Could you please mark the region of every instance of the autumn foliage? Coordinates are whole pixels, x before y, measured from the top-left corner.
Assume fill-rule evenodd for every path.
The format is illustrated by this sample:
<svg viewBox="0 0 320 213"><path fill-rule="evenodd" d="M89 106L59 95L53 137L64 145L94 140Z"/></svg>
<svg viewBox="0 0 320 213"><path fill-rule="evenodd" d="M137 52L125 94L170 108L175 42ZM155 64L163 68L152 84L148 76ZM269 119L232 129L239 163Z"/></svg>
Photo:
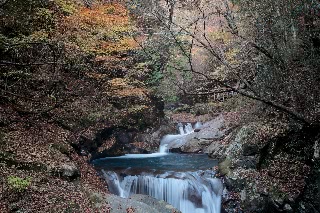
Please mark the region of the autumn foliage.
<svg viewBox="0 0 320 213"><path fill-rule="evenodd" d="M78 9L78 12L68 16L64 17L62 21L59 25L60 36L68 41L69 45L80 48L83 52L106 55L115 54L130 50L137 48L137 44L130 35L134 31L134 27L130 21L127 9L121 4L113 3L115 4L100 5L96 5L91 8L82 7Z"/></svg>

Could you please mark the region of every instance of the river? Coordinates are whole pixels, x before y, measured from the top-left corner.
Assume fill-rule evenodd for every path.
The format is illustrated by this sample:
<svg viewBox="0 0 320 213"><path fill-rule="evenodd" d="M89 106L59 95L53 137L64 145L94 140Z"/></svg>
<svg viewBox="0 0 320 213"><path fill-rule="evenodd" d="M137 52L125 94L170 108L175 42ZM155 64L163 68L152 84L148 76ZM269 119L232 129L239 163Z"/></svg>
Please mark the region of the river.
<svg viewBox="0 0 320 213"><path fill-rule="evenodd" d="M128 154L124 156L116 157L110 157L99 159L93 161L94 166L101 172L108 185L109 191L114 194L128 199L133 194L142 194L149 195L157 199L166 201L178 209L183 213L220 213L221 205L221 196L223 187L221 181L215 177L215 173L211 168L217 165L217 161L204 154L185 154L169 153L165 148L168 143L168 136L160 149L159 153L147 154ZM184 127L187 131L180 131L180 135L176 136L173 135L174 140L179 140L193 131L189 125Z"/></svg>

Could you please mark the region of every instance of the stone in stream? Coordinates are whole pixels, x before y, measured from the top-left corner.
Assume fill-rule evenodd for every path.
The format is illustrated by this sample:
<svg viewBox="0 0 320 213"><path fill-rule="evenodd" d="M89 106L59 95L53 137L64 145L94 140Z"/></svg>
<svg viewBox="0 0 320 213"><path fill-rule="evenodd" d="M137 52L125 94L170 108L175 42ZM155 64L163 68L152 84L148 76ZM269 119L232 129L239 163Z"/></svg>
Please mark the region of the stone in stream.
<svg viewBox="0 0 320 213"><path fill-rule="evenodd" d="M111 194L106 197L105 201L110 205L111 209L110 213L127 213L129 212L140 213L181 213L180 211L176 209L171 205L161 200L157 200L149 196L145 195L132 195L129 199L118 197L120 196L113 195Z"/></svg>
<svg viewBox="0 0 320 213"><path fill-rule="evenodd" d="M193 153L206 152L206 148L214 141L218 140L224 137L227 128L223 128L224 126L224 120L223 116L219 116L214 119L210 121L203 124L203 125L198 122L194 125L194 129L190 128L191 124L183 125L178 126L180 134L176 135L167 135L161 140L161 144L168 144L167 147L170 151L176 152Z"/></svg>

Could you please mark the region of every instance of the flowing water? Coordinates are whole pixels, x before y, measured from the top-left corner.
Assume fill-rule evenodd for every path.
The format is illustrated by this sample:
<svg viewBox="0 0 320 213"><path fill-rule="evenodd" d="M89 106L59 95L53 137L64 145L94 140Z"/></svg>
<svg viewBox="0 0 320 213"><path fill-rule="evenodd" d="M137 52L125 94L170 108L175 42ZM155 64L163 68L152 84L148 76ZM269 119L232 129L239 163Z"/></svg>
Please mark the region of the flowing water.
<svg viewBox="0 0 320 213"><path fill-rule="evenodd" d="M180 135L169 135L163 138L158 153L148 154L128 154L124 156L99 159L93 162L96 168L101 170L111 192L122 197L127 198L134 194L142 194L149 195L157 199L166 201L184 213L220 213L221 204L222 184L220 180L214 177L214 172L208 169L217 165L217 161L209 158L203 154L182 154L168 153L168 145L177 140L182 140L194 131L190 123L185 126L179 125Z"/></svg>

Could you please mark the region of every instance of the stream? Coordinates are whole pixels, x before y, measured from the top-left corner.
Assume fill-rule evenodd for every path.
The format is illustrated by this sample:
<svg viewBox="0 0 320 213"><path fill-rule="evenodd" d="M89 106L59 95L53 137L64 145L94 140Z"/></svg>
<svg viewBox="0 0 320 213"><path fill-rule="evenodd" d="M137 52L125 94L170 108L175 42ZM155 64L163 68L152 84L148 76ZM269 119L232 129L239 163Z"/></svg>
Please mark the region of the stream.
<svg viewBox="0 0 320 213"><path fill-rule="evenodd" d="M176 135L168 135L163 138L160 144L159 152L150 154L129 154L118 157L109 157L95 160L93 163L96 169L100 170L108 186L110 192L124 198L128 198L133 194L142 194L149 195L157 199L166 201L178 209L183 213L220 213L221 205L221 196L223 188L221 181L215 177L215 172L209 169L217 165L217 160L211 159L206 154L185 154L169 153L168 146L183 142L188 135L192 133L194 127L190 124L183 126L179 125L180 134Z"/></svg>

